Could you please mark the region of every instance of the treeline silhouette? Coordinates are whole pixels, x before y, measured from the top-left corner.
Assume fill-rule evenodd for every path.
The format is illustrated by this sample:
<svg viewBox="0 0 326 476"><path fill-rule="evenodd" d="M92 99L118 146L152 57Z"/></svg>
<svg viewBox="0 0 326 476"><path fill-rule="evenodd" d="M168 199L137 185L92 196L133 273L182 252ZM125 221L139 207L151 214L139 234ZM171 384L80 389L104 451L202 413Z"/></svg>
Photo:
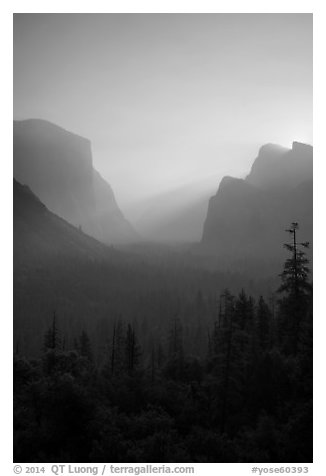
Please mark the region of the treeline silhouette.
<svg viewBox="0 0 326 476"><path fill-rule="evenodd" d="M68 348L65 333L60 329L60 318L54 312L51 324L44 336L40 358L28 359L17 348L14 357L14 462L312 462L312 287L308 278L308 264L304 250L309 244L297 242L298 223L293 223L288 231L292 240L286 247L290 254L284 265L278 299L267 303L262 296L256 300L243 290L235 297L228 288L219 296L218 309L204 335L200 322L201 316L210 310L205 297L199 292L194 298L200 335L186 336L194 348L184 346L186 329L177 306L169 321L166 342L153 331L153 339L147 338L146 346L140 346L142 329L118 316L107 335L105 353L98 349L86 330L77 335L72 346ZM195 352L198 346L206 351Z"/></svg>

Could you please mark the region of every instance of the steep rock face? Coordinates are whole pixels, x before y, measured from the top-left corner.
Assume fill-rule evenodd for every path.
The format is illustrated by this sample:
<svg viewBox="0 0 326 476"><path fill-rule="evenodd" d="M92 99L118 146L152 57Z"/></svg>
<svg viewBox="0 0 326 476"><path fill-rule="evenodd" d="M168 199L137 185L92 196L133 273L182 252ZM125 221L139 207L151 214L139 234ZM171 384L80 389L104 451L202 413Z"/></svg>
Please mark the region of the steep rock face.
<svg viewBox="0 0 326 476"><path fill-rule="evenodd" d="M244 269L249 263L254 266L279 269L285 255L282 249L282 245L287 238L285 231L293 220L300 224L300 235L304 241L312 241L312 147L302 144L294 143L291 150L268 144L261 148L249 174L245 180L226 177L222 180L215 196L210 199L207 216L204 226L202 239L200 245L200 251L205 254L210 254L218 257L220 264L231 268L237 266Z"/></svg>
<svg viewBox="0 0 326 476"><path fill-rule="evenodd" d="M28 185L31 189L49 209L75 226L80 226L85 232L106 243L117 243L134 241L137 237L136 233L121 212L115 200L113 192L110 186L93 167L90 141L46 121L34 120L14 121L14 177L20 182Z"/></svg>
<svg viewBox="0 0 326 476"><path fill-rule="evenodd" d="M312 165L313 157L313 148L309 145L293 142L292 149L287 149L278 145L268 144L261 147L258 156L254 162L249 175L246 177L246 181L251 184L264 189L277 189L294 187L307 180L312 180L312 175L313 169Z"/></svg>
<svg viewBox="0 0 326 476"><path fill-rule="evenodd" d="M212 250L219 249L227 249L229 254L236 254L240 248L254 249L256 240L252 240L250 236L250 229L256 226L257 234L257 240L263 229L262 216L264 208L264 195L257 188L252 186L241 179L226 177L221 181L219 189L216 195L210 199L206 221L205 222L202 243Z"/></svg>

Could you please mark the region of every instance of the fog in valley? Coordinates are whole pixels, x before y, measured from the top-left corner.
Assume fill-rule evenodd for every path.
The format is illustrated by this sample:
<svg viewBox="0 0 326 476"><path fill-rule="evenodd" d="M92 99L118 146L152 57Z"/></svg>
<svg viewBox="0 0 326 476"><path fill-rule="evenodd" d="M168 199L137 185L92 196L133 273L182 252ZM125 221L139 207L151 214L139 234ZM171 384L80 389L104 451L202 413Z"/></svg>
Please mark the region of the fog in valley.
<svg viewBox="0 0 326 476"><path fill-rule="evenodd" d="M14 118L19 119L37 118L47 120L91 141L94 166L112 187L122 211L135 227L144 227L150 238L159 239L161 233L152 215L171 216L172 223L176 214L187 210L187 203L195 204L215 193L220 180L226 175L245 178L261 145L272 142L290 148L293 141L312 143L312 86L311 19L309 15L280 14L158 15L149 14L81 15L33 15L16 15L14 26ZM175 233L172 224L163 238L188 240L187 233ZM200 224L196 220L191 239L200 238L205 213Z"/></svg>
<svg viewBox="0 0 326 476"><path fill-rule="evenodd" d="M14 462L211 462L312 462L312 328L313 174L312 117L312 14L23 14L14 14L13 225L14 229Z"/></svg>

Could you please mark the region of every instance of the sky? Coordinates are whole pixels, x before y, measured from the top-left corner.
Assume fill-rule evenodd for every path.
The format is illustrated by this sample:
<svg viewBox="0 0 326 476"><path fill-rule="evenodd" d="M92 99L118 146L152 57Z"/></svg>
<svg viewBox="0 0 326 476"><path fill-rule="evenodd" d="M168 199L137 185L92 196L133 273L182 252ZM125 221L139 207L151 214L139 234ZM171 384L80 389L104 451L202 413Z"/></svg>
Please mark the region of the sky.
<svg viewBox="0 0 326 476"><path fill-rule="evenodd" d="M94 166L111 185L122 210L131 221L136 221L139 216L157 197L168 196L171 191L188 189L199 195L216 189L223 175L245 177L262 144L272 142L290 147L293 140L312 143L312 14L97 14L14 14L14 119L43 118L91 140Z"/></svg>

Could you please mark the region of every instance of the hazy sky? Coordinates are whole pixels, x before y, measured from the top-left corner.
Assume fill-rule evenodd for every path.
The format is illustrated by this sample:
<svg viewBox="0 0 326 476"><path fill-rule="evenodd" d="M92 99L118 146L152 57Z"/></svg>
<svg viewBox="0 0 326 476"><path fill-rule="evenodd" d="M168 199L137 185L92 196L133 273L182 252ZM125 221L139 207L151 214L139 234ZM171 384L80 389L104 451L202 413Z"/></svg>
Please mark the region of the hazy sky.
<svg viewBox="0 0 326 476"><path fill-rule="evenodd" d="M216 185L223 174L243 176L248 170L261 144L273 141L288 146L295 140L312 143L312 15L304 14L14 14L14 115L16 119L43 118L90 139L92 143L94 165L112 186L122 210L131 218L138 203L152 195L161 194L189 183L198 182L202 188L216 179Z"/></svg>

